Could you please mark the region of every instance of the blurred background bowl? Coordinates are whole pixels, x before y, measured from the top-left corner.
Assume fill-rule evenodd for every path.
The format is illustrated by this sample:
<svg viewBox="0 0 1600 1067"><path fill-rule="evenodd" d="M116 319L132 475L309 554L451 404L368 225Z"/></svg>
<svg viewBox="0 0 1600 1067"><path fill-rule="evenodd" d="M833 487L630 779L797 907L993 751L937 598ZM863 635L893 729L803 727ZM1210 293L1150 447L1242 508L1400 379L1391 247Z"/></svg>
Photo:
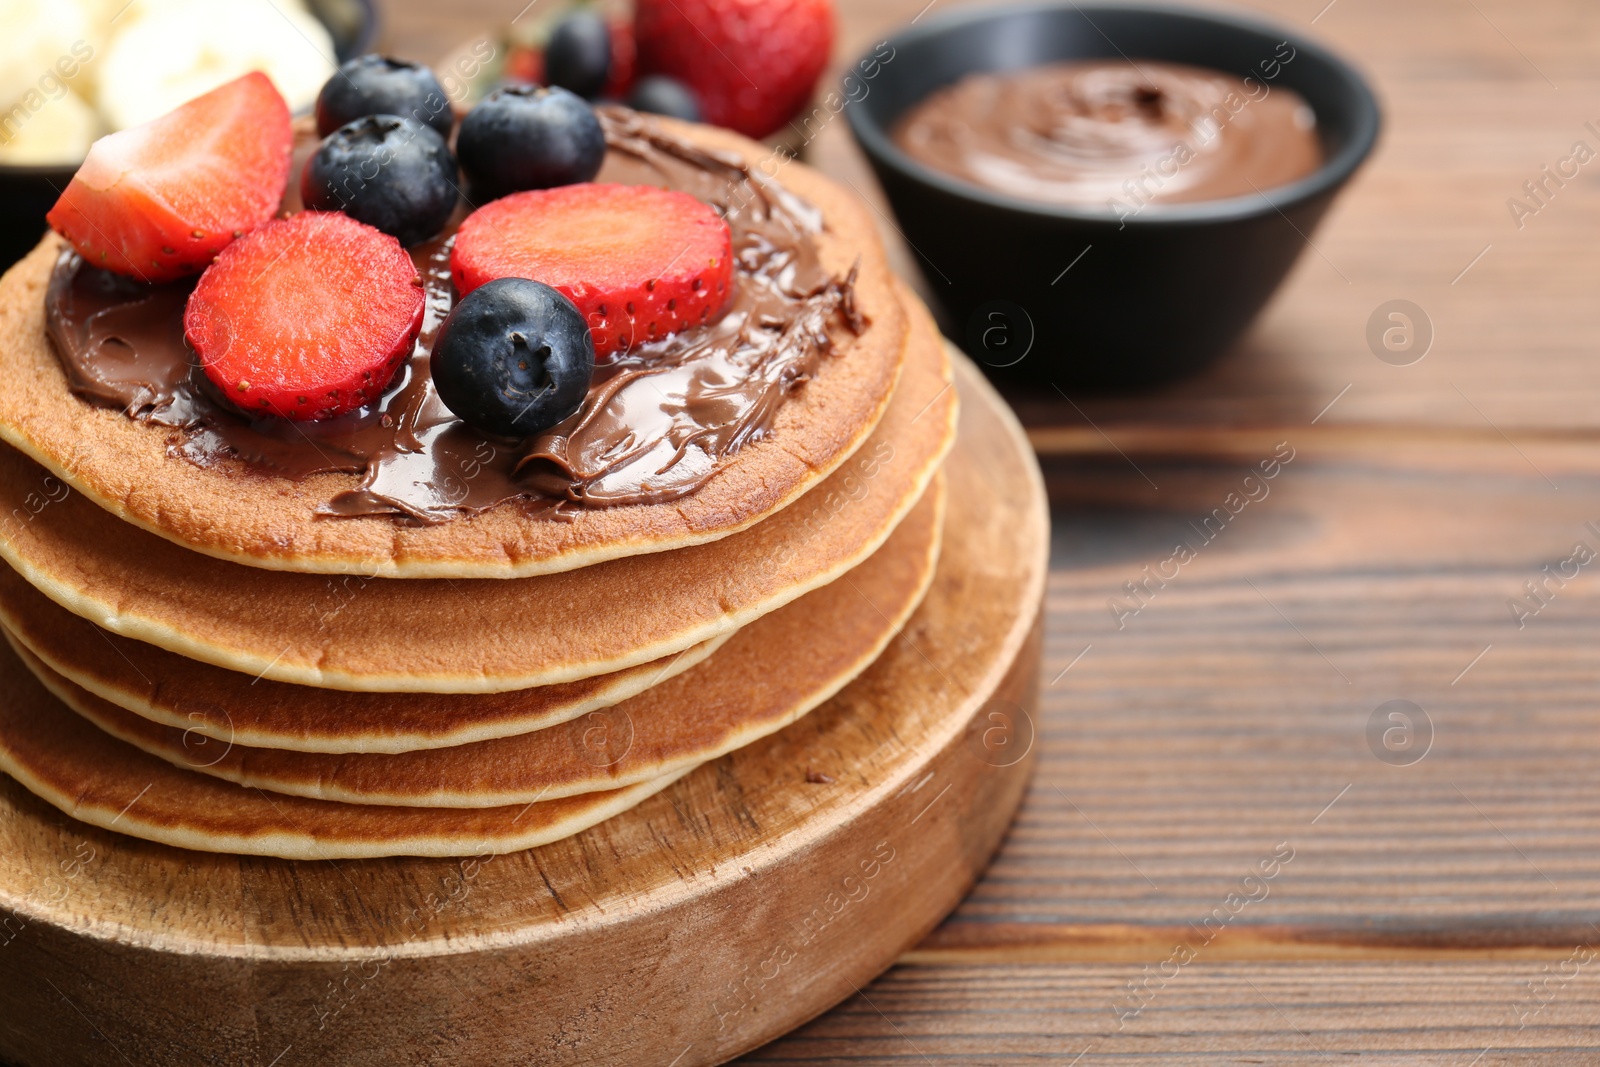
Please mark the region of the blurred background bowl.
<svg viewBox="0 0 1600 1067"><path fill-rule="evenodd" d="M78 163L67 165L33 166L0 165L0 201L7 205L0 217L0 271L6 268L33 249L47 229L45 216L76 171ZM373 0L306 0L306 5L314 16L327 27L335 45L336 57L340 62L371 49L378 33L378 18Z"/></svg>
<svg viewBox="0 0 1600 1067"><path fill-rule="evenodd" d="M852 132L869 159L906 237L917 252L946 332L981 363L990 377L1008 384L1133 388L1153 386L1190 373L1214 360L1240 336L1282 281L1335 196L1373 149L1381 125L1377 102L1365 79L1344 61L1293 31L1248 17L1167 5L1047 3L956 11L889 39L894 51L865 98L845 109ZM1259 79L1258 64L1286 40L1297 52L1272 82L1303 95L1315 115L1325 158L1322 166L1301 180L1245 197L1168 205L1157 203L1122 221L1108 208L1040 204L985 190L919 164L894 144L891 134L900 116L930 93L971 73L1016 70L1059 61L1129 58L1183 63Z"/></svg>

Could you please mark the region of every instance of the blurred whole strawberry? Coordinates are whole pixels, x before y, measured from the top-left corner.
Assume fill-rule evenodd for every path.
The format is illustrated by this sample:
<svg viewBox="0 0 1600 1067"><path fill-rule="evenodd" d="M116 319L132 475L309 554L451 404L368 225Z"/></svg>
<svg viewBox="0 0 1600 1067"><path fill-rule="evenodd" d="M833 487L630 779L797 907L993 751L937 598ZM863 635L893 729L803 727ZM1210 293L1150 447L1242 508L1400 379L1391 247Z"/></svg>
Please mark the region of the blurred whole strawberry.
<svg viewBox="0 0 1600 1067"><path fill-rule="evenodd" d="M818 79L829 61L834 35L833 0L637 0L635 26L640 71L670 76L688 85L698 98L705 121L758 138L771 134L795 116L811 98Z"/></svg>

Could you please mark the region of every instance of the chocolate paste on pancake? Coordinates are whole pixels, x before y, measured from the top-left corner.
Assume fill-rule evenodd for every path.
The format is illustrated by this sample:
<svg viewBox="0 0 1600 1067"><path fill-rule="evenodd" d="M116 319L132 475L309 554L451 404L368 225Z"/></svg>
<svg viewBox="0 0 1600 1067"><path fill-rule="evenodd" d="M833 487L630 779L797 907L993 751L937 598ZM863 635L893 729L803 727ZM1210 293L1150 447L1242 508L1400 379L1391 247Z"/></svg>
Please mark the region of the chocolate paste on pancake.
<svg viewBox="0 0 1600 1067"><path fill-rule="evenodd" d="M1242 79L1210 69L1147 60L1065 62L1015 72L975 74L934 93L910 110L893 132L896 145L923 164L986 189L1041 203L1134 209L1150 202L1192 202L1246 195L1302 178L1320 166L1322 155L1311 110L1297 93L1258 78ZM1268 60L1275 72L1291 55Z"/></svg>
<svg viewBox="0 0 1600 1067"><path fill-rule="evenodd" d="M817 210L731 156L698 148L624 108L602 108L609 153L598 181L658 185L685 191L716 208L730 223L736 266L734 293L719 319L634 348L599 367L581 411L544 434L521 442L495 438L468 427L441 404L427 370L432 341L454 298L448 264L454 229L411 251L427 294L427 314L412 357L378 403L340 418L316 423L248 419L222 401L183 340L182 315L193 280L153 288L91 267L73 252L64 253L52 276L46 300L49 331L75 394L174 429L169 451L203 467L236 457L262 472L299 479L326 470L362 473L362 484L325 502L319 513L331 516L392 515L427 524L485 510L510 499L535 498L555 517L566 507L653 503L679 498L704 484L722 459L767 432L788 393L814 375L838 325L863 328L853 301L853 278L835 279L820 264L814 239L824 225ZM303 140L296 161L310 149Z"/></svg>

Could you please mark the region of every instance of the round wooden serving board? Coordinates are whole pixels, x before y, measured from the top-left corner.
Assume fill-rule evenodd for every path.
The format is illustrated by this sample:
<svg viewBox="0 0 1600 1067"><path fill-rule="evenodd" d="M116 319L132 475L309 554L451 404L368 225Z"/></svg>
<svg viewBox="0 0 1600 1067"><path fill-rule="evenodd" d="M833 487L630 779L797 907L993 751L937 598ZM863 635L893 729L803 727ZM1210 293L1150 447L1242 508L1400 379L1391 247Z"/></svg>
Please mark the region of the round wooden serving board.
<svg viewBox="0 0 1600 1067"><path fill-rule="evenodd" d="M618 1064L675 1067L721 1063L810 1019L873 979L952 910L994 853L1020 800L1030 767L1048 529L1044 492L1030 448L1007 410L967 362L957 360L963 411L960 441L948 464L951 495L943 558L930 596L880 661L841 694L785 731L705 766L633 810L573 838L531 851L473 859L296 862L185 852L82 826L0 778L0 1060L22 1067L92 1064L391 1067L395 1064Z"/></svg>

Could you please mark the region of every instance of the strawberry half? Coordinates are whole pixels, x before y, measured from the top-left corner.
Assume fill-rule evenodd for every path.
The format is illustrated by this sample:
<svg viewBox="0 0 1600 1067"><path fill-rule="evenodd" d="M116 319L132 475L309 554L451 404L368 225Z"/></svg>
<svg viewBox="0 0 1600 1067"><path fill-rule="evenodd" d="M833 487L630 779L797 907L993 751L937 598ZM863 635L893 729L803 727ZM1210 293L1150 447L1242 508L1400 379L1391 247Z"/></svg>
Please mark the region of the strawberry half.
<svg viewBox="0 0 1600 1067"><path fill-rule="evenodd" d="M270 221L227 247L203 274L187 303L184 319L185 337L198 355L204 372L232 404L252 415L275 415L299 421L339 416L378 398L411 352L424 316L424 291L412 260L396 239L340 213L303 212L289 218Z"/></svg>
<svg viewBox="0 0 1600 1067"><path fill-rule="evenodd" d="M512 194L484 206L467 218L457 234L451 257L452 280L462 297L489 280L515 276L545 283L567 295L588 321L597 357L622 351L708 320L722 309L731 294L733 261L729 226L714 210L688 194L647 186L586 183Z"/></svg>
<svg viewBox="0 0 1600 1067"><path fill-rule="evenodd" d="M166 282L201 271L230 242L274 215L282 199L289 175L292 140L290 113L283 99L266 75L256 72L234 80L148 123L98 139L48 216L50 226L69 241L90 264L151 283Z"/></svg>

